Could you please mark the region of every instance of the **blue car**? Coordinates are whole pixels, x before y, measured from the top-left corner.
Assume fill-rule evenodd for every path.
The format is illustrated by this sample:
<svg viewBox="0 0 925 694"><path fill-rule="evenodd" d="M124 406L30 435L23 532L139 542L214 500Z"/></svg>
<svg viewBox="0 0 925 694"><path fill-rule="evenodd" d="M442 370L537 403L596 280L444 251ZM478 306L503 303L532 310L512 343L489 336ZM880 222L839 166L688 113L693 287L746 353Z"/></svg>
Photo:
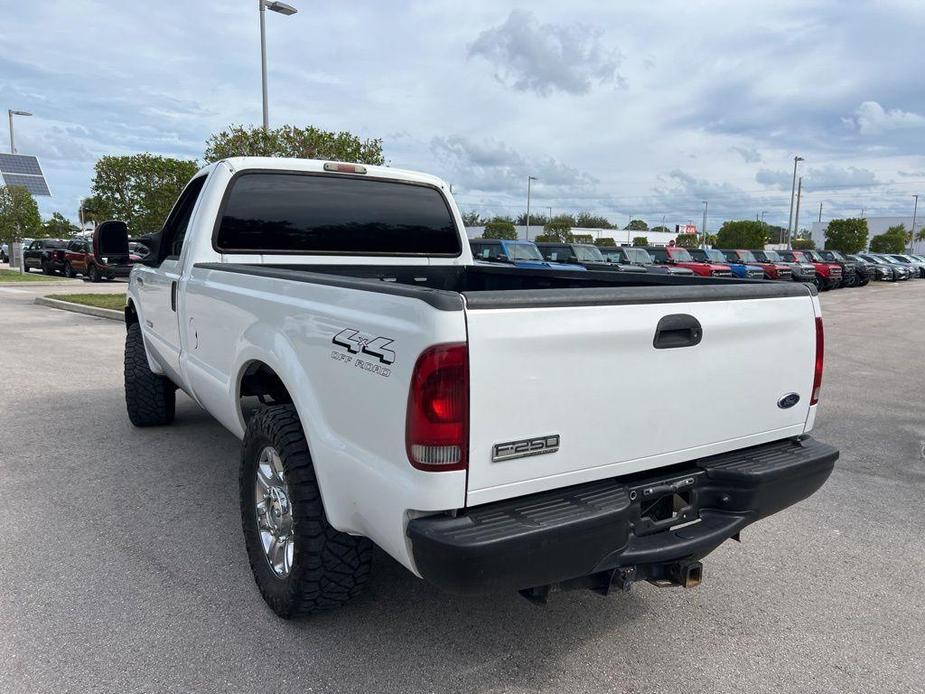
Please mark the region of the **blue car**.
<svg viewBox="0 0 925 694"><path fill-rule="evenodd" d="M706 249L694 248L688 250L694 259L703 262L723 264L729 266L732 272L735 277L751 279L764 279L764 270L761 266L744 264L730 259L721 251L717 249Z"/></svg>
<svg viewBox="0 0 925 694"><path fill-rule="evenodd" d="M541 253L534 243L523 240L471 239L470 245L474 259L478 261L507 264L517 268L526 269L544 269L578 271L588 271L581 265L562 263L553 263L546 261Z"/></svg>

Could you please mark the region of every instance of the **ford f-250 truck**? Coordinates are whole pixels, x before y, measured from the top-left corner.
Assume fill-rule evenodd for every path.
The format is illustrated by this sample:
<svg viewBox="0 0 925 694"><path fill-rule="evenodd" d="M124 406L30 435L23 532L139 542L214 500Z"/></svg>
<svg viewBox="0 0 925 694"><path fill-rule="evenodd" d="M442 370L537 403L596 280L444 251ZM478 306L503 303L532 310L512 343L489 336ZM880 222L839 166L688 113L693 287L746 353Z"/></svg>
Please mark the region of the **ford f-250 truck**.
<svg viewBox="0 0 925 694"><path fill-rule="evenodd" d="M179 387L241 440L239 488L244 541L257 586L270 607L283 618L335 607L355 596L368 577L373 542L415 574L450 591L518 590L531 600L543 602L550 591L583 587L606 593L641 580L692 587L700 582L703 557L750 524L807 497L828 479L838 451L809 437L816 414L823 365L823 327L816 290L804 285L643 274L514 269L473 264L461 217L445 183L434 177L391 168L305 160L234 158L211 164L189 181L160 232L146 240L151 252L131 272L126 306L125 397L129 418L136 426L167 425L175 418L175 390ZM109 255L126 250L125 225L104 235ZM594 376L575 379L576 367Z"/></svg>

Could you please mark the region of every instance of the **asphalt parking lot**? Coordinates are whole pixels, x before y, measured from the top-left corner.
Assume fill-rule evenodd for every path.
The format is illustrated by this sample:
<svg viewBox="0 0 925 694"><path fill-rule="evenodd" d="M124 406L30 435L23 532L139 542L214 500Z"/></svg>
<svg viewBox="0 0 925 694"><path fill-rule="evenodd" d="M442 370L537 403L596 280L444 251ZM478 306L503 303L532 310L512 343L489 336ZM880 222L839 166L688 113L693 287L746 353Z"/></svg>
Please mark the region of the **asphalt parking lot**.
<svg viewBox="0 0 925 694"><path fill-rule="evenodd" d="M463 599L433 589L378 552L368 592L345 609L299 622L281 622L265 607L254 586L243 549L237 499L238 442L187 398L179 395L176 424L162 429L134 430L125 416L121 381L123 327L115 322L32 305L34 296L61 288L0 287L0 496L0 692L168 691L463 692L925 692L925 416L925 280L831 292L822 296L828 352L816 437L840 447L842 456L830 481L809 500L743 531L741 544L729 542L704 561L704 584L693 591L638 585L630 593L606 598L583 592L556 595L546 608L535 607L513 593Z"/></svg>

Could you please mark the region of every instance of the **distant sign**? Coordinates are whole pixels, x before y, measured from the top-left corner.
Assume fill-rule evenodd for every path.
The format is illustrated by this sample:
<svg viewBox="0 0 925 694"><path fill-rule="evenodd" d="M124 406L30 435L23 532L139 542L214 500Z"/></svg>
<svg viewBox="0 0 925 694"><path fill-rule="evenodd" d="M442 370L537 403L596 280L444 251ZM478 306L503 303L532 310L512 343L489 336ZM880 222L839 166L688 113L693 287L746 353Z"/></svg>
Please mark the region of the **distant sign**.
<svg viewBox="0 0 925 694"><path fill-rule="evenodd" d="M677 234L697 234L698 232L696 225L690 224L679 224L675 226L675 230Z"/></svg>

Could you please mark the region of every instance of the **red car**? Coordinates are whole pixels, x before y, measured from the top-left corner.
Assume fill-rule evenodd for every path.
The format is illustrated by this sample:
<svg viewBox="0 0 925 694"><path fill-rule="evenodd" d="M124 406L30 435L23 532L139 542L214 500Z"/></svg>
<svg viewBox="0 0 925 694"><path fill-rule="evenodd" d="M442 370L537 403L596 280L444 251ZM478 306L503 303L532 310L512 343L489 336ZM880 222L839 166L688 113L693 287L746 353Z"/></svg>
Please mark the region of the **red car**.
<svg viewBox="0 0 925 694"><path fill-rule="evenodd" d="M814 282L819 290L824 290L834 289L842 285L842 267L836 263L819 262L817 259L800 251L794 250L779 250L778 253L782 259L789 262L806 263L812 264L816 270L816 276Z"/></svg>
<svg viewBox="0 0 925 694"><path fill-rule="evenodd" d="M646 247L646 249L653 258L656 264L670 265L689 269L699 276L708 277L732 277L733 273L729 265L695 261L688 251L684 248L676 246L669 246L665 247Z"/></svg>
<svg viewBox="0 0 925 694"><path fill-rule="evenodd" d="M141 259L136 255L130 254L127 260L121 257L115 258L97 258L93 250L93 243L91 239L78 238L69 241L65 250L63 271L66 276L72 278L80 274L92 282L98 282L103 279L111 280L115 277L127 277L131 270L132 264Z"/></svg>
<svg viewBox="0 0 925 694"><path fill-rule="evenodd" d="M783 280L790 281L792 278L792 271L789 266L782 264L770 262L765 262L758 260L750 250L735 249L721 251L730 262L759 266L763 269L766 279L773 280Z"/></svg>

